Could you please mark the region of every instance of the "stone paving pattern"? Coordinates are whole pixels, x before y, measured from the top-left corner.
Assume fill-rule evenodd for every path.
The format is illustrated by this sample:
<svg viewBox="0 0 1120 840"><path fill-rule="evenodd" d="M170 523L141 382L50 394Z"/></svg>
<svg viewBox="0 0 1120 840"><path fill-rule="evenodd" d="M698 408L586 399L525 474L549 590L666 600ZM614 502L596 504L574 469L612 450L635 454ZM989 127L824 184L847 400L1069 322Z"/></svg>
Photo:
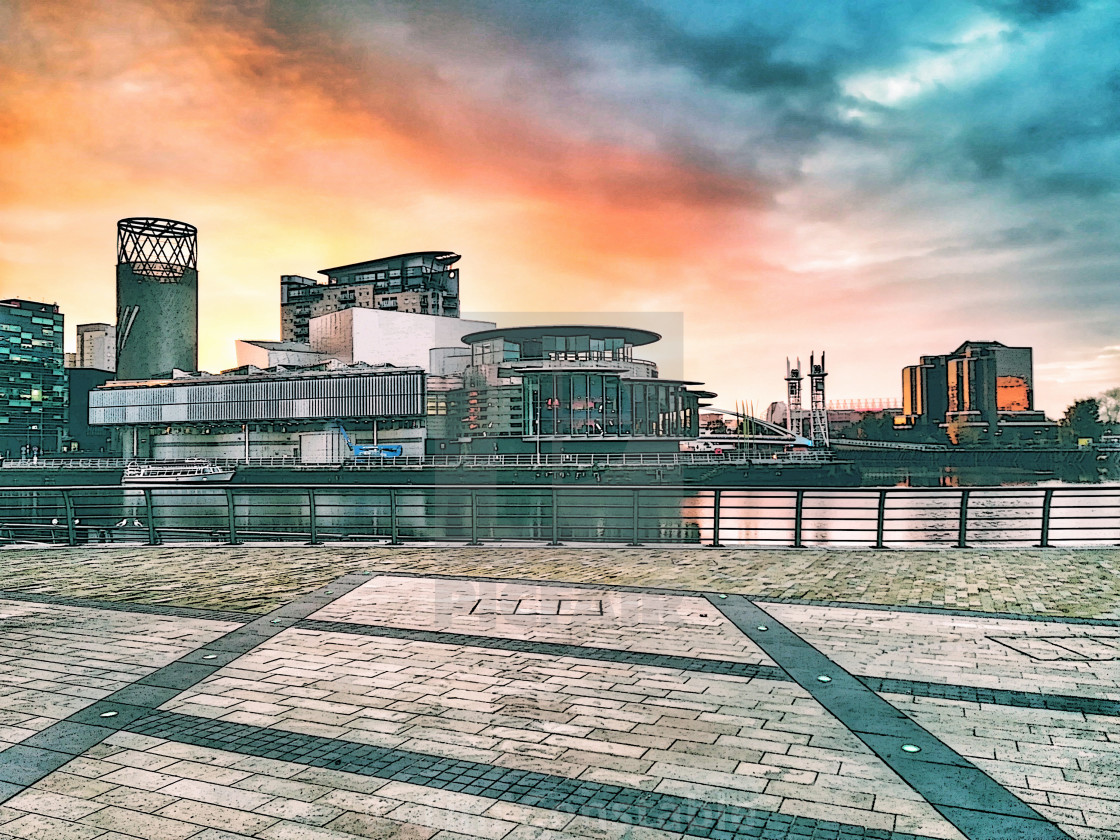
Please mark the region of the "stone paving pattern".
<svg viewBox="0 0 1120 840"><path fill-rule="evenodd" d="M264 613L351 570L396 571L739 593L774 599L788 598L889 605L902 605L1038 615L1120 619L1120 549L969 549L891 550L624 548L600 549L497 546L469 547L354 547L334 544L321 547L298 547L289 545L169 547L93 547L5 550L0 589L150 604L169 604Z"/></svg>
<svg viewBox="0 0 1120 840"><path fill-rule="evenodd" d="M771 665L775 664L702 597L684 597L655 593L497 582L489 580L451 580L385 576L377 578L377 585L357 589L310 616L311 620L350 622L521 639L535 642L558 643Z"/></svg>
<svg viewBox="0 0 1120 840"><path fill-rule="evenodd" d="M251 734L206 742L123 719L117 731L0 805L0 838L262 840L563 840L662 840L683 836L950 838L965 837L858 736L824 709L807 683L544 652L533 644L562 644L774 667L775 662L722 616L716 596L610 589L611 585L750 594L773 617L849 673L884 679L881 697L1076 840L1120 840L1120 715L1042 709L889 691L908 681L1107 700L1120 700L1120 626L1037 620L1042 615L1103 619L1120 618L1116 552L1095 550L834 551L327 547L238 547L12 550L0 555L0 591L263 614L353 571L373 572L357 589L325 598L302 626L292 618L159 706L166 720L211 722ZM239 628L216 613L167 615L21 601L0 597L0 755L68 716ZM364 750L478 769L496 786L520 773L568 784L565 802L415 780L392 759L381 777L326 765ZM621 815L597 818L592 807L604 793L640 808L735 808L742 825L672 815L628 823ZM320 629L314 621L525 640L525 650ZM1022 614L1017 618L770 601L765 597ZM272 742L296 744L279 756L265 754ZM468 580L416 577L424 573L475 576Z"/></svg>

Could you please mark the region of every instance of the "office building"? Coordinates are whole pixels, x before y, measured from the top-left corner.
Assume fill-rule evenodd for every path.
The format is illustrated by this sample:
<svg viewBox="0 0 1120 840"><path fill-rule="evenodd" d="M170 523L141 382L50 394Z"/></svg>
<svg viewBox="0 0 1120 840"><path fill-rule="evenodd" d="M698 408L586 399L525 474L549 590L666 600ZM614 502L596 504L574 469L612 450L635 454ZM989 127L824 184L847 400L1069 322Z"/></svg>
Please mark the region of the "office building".
<svg viewBox="0 0 1120 840"><path fill-rule="evenodd" d="M118 222L117 246L118 258L116 285L117 301L117 374L119 379L144 379L176 370L191 371L197 370L198 321L197 229L187 223L157 218L128 218Z"/></svg>
<svg viewBox="0 0 1120 840"><path fill-rule="evenodd" d="M114 325L103 323L79 324L76 329L77 345L74 362L70 367L94 369L112 372L116 370L116 330Z"/></svg>
<svg viewBox="0 0 1120 840"><path fill-rule="evenodd" d="M110 431L104 427L90 426L89 421L89 396L91 391L113 379L113 372L94 368L84 368L78 367L66 370L67 396L67 418L64 449L69 452L86 453L103 456L112 451Z"/></svg>
<svg viewBox="0 0 1120 840"><path fill-rule="evenodd" d="M922 430L972 428L985 435L998 436L1009 430L1034 434L1034 430L1055 425L1034 408L1032 347L1009 347L995 341L966 341L950 354L921 357L919 364L904 368L902 372L902 413L894 419L895 428Z"/></svg>
<svg viewBox="0 0 1120 840"><path fill-rule="evenodd" d="M60 451L66 420L66 384L63 360L63 317L57 305L14 299L0 300L0 398L5 409L0 413L0 453L6 457L36 456L41 453Z"/></svg>
<svg viewBox="0 0 1120 840"><path fill-rule="evenodd" d="M441 250L402 254L323 270L326 281L295 275L282 275L281 280L281 338L286 341L307 343L311 341L310 320L314 318L349 308L385 310L455 318L459 317L459 270L452 267L461 256Z"/></svg>

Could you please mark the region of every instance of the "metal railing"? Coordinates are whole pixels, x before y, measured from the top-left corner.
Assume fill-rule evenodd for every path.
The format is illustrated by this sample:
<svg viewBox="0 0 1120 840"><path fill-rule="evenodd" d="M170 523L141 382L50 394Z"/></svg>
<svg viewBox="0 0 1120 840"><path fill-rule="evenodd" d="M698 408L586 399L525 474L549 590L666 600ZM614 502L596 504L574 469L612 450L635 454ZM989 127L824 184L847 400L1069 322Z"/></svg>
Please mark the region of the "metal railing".
<svg viewBox="0 0 1120 840"><path fill-rule="evenodd" d="M459 542L474 545L484 542L670 544L718 546L863 547L1034 545L1039 547L1120 544L1120 485L954 488L875 488L871 489L533 485L404 485L195 485L169 484L142 488L109 486L0 488L0 544L35 543L132 543L290 541L318 544L326 541Z"/></svg>
<svg viewBox="0 0 1120 840"><path fill-rule="evenodd" d="M479 455L461 454L418 456L378 457L319 463L303 462L292 456L245 458L199 458L212 464L230 467L280 467L304 470L338 469L389 469L405 467L427 468L548 467L564 467L587 468L615 466L673 466L683 464L725 464L822 463L836 460L836 456L828 451L773 452L769 454L742 449L717 453L712 452L630 453L541 453ZM70 459L6 460L2 468L33 470L58 469L121 470L130 464L167 464L168 460L107 458Z"/></svg>

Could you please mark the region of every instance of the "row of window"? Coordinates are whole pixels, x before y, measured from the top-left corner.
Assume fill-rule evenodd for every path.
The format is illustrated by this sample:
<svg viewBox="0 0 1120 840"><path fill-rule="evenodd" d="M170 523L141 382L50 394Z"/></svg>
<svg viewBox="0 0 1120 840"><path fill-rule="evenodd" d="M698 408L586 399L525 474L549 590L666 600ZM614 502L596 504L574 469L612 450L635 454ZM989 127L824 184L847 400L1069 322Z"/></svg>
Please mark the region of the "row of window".
<svg viewBox="0 0 1120 840"><path fill-rule="evenodd" d="M561 372L553 374L527 374L523 382L528 408L525 434L560 435L606 435L684 437L698 434L698 398L680 386L621 379L617 376Z"/></svg>

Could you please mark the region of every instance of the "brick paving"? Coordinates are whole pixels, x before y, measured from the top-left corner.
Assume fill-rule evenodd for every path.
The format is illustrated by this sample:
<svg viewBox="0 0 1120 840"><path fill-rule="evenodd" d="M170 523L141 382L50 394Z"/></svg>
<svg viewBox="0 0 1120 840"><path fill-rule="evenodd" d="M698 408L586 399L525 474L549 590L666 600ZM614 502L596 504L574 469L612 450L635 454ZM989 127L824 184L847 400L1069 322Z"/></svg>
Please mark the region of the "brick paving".
<svg viewBox="0 0 1120 840"><path fill-rule="evenodd" d="M770 837L997 838L1014 816L1036 836L1120 840L1120 617L1116 552L1100 550L834 551L327 547L239 547L7 550L0 558L0 751L0 838L352 840L356 838L533 840L567 838ZM746 628L731 605L752 602L762 609ZM922 745L920 755L902 755L902 735ZM801 647L771 644L787 627ZM889 706L859 701L870 685ZM854 674L850 702L833 694ZM984 771L987 786L959 783Z"/></svg>
<svg viewBox="0 0 1120 840"><path fill-rule="evenodd" d="M229 547L94 547L4 550L0 589L147 604L169 604L264 613L347 571L364 570L476 576L740 593L773 599L785 598L1120 620L1120 549L967 549L889 550L633 548L591 549L504 546L380 547L262 545Z"/></svg>

